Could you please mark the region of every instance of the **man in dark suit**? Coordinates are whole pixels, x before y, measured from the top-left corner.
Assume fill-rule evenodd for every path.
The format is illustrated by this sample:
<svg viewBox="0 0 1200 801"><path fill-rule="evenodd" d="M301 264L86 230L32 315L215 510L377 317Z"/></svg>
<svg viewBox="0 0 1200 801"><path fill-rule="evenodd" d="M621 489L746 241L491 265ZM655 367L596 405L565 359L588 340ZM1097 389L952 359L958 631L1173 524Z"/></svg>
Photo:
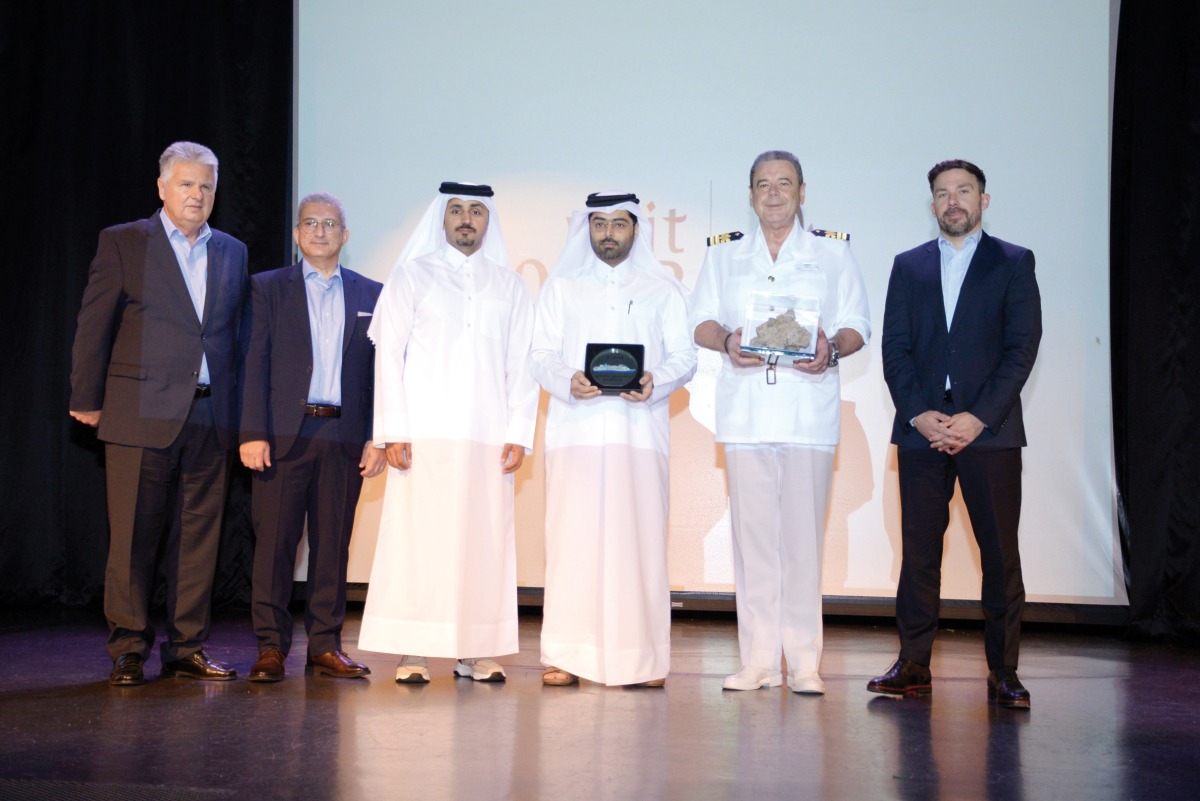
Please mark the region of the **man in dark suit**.
<svg viewBox="0 0 1200 801"><path fill-rule="evenodd" d="M938 622L942 549L956 479L960 486L980 552L989 702L1002 706L1028 709L1031 697L1017 676L1021 616L1025 597L1018 548L1018 529L1021 499L1021 448L1026 444L1020 394L1034 364L1042 331L1040 301L1032 251L988 236L982 229L982 213L989 203L983 171L968 161L939 162L928 174L940 237L894 258L885 309L882 349L884 373L896 410L892 442L897 445L902 522L902 562L896 604L901 653L888 672L867 684L870 691L912 697L931 694L930 659Z"/></svg>
<svg viewBox="0 0 1200 801"><path fill-rule="evenodd" d="M176 142L161 154L158 188L163 207L150 218L102 230L80 310L72 358L70 415L97 430L105 443L110 544L105 579L105 613L110 625L109 651L114 663L109 682L120 687L145 683L143 668L155 638L148 610L159 552L167 582L167 641L161 644L162 674L217 681L237 678L234 669L209 659L203 650L210 628L210 603L231 450L236 445L239 343L248 288L246 247L242 242L208 226L217 184L218 160L209 148L190 142Z"/></svg>
<svg viewBox="0 0 1200 801"><path fill-rule="evenodd" d="M339 255L349 236L342 203L330 194L307 195L300 203L294 237L303 257L301 263L253 276L251 283L251 332L246 364L239 452L244 465L257 472L251 505L256 535L252 596L252 618L260 650L248 680L269 683L282 680L292 639L292 618L289 612L297 549L307 516L309 552L305 622L308 639L308 665L314 672L341 678L364 677L370 669L351 660L342 649L341 634L345 613L348 548L363 478L380 474L387 463L384 450L370 442L373 402L374 348L366 334L382 285L339 265Z"/></svg>

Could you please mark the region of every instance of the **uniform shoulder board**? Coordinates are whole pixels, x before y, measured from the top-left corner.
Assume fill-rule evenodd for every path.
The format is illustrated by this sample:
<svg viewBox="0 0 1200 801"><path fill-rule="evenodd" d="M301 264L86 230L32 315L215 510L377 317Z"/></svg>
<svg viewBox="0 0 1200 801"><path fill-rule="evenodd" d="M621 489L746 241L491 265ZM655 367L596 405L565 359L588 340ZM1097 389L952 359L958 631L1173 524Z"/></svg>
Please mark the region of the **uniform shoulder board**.
<svg viewBox="0 0 1200 801"><path fill-rule="evenodd" d="M744 234L739 231L735 231L727 233L711 236L707 238L707 245L711 246L719 244L723 244L739 240L743 238Z"/></svg>
<svg viewBox="0 0 1200 801"><path fill-rule="evenodd" d="M850 238L849 234L845 233L820 229L814 229L810 232L815 236L823 237L838 240L849 242Z"/></svg>

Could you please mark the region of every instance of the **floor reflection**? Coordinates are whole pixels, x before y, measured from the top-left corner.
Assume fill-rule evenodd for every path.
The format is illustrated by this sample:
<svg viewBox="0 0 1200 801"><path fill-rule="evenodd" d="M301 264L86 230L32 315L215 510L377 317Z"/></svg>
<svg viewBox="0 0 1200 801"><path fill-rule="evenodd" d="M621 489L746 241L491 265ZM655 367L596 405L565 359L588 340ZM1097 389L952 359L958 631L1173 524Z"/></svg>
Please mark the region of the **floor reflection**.
<svg viewBox="0 0 1200 801"><path fill-rule="evenodd" d="M942 633L934 655L934 696L925 700L892 699L867 693L864 684L894 658L895 634L891 625L828 623L823 671L826 696L798 696L781 687L744 693L721 691L721 678L737 669L736 627L731 619L677 620L673 628L672 672L664 689L610 688L586 682L570 687L542 687L537 616L521 618L521 653L501 658L510 678L505 684L481 684L452 676L453 661L432 659L430 685L397 685L392 679L395 657L356 650L357 613L347 631L347 649L373 667L366 681L304 676L302 631L282 684L158 680L156 664L143 688L109 688L103 623L94 614L52 624L0 628L0 754L0 797L53 797L53 787L69 783L87 797L143 797L200 797L205 793L257 799L669 799L890 799L930 801L1084 798L1193 799L1200 782L1200 689L1193 680L1198 660L1194 651L1071 632L1029 631L1023 644L1021 676L1034 698L1029 713L987 705L981 631L962 626ZM209 652L246 672L255 654L248 619L219 619Z"/></svg>

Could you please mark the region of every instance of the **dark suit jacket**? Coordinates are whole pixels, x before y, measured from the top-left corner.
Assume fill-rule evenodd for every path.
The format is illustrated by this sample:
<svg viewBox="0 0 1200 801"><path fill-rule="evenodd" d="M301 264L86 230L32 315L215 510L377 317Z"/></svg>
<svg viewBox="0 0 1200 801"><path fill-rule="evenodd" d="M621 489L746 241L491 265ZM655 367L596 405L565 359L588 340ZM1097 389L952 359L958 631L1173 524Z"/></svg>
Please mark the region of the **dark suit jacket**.
<svg viewBox="0 0 1200 801"><path fill-rule="evenodd" d="M208 245L207 289L203 324L197 317L186 283L160 220L161 211L146 219L102 230L79 314L72 358L70 409L77 411L102 411L98 435L104 441L139 447L165 448L177 438L192 405L203 354L207 356L217 431L221 446L230 449L236 445L239 339L243 334L243 311L248 294L247 251L243 242L214 229Z"/></svg>
<svg viewBox="0 0 1200 801"><path fill-rule="evenodd" d="M942 290L939 250L936 239L895 257L885 306L882 345L884 375L896 409L891 442L902 448L929 448L928 442L908 422L925 411L942 409L946 375L951 378L956 411L969 411L983 422L987 428L970 446L984 450L1025 446L1020 393L1034 364L1042 332L1040 304L1033 252L982 233L962 286L952 322L947 327Z"/></svg>
<svg viewBox="0 0 1200 801"><path fill-rule="evenodd" d="M304 417L314 362L305 285L301 264L254 275L251 280L251 331L246 359L240 441L268 440L272 459L283 458L294 445ZM366 334L382 284L341 267L345 308L341 381L342 407L340 427L348 455L358 460L365 442L370 439L373 409L374 348Z"/></svg>

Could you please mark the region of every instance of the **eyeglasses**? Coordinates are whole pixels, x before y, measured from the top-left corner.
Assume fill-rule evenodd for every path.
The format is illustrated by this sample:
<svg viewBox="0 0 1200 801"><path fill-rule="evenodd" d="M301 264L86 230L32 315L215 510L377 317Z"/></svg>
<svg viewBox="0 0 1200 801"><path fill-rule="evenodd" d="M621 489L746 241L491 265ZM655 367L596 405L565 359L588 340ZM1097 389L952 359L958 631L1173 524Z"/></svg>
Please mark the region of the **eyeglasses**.
<svg viewBox="0 0 1200 801"><path fill-rule="evenodd" d="M617 219L609 221L596 219L591 222L592 229L598 231L613 229L619 232L624 232L635 224L623 219Z"/></svg>
<svg viewBox="0 0 1200 801"><path fill-rule="evenodd" d="M298 228L306 229L310 232L315 232L318 226L322 226L328 231L333 231L341 227L341 223L337 220L332 218L328 218L321 220L313 218L307 218L299 222Z"/></svg>

